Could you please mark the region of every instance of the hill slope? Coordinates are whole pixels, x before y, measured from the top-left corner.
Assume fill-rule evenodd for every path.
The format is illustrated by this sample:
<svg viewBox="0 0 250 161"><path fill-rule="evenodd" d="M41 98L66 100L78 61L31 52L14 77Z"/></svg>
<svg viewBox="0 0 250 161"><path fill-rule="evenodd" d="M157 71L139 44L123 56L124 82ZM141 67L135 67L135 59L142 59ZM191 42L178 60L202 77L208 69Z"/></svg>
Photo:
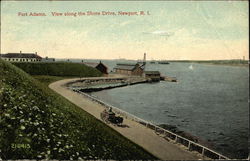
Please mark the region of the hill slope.
<svg viewBox="0 0 250 161"><path fill-rule="evenodd" d="M94 68L86 66L86 65L78 63L64 62L56 62L52 63L44 62L34 62L36 63L28 62L30 63L24 62L13 62L11 63L20 68L26 72L32 75L41 75L60 76L71 76L86 77L101 76L102 74L101 72Z"/></svg>
<svg viewBox="0 0 250 161"><path fill-rule="evenodd" d="M47 87L31 77L20 69L0 59L0 133L0 159L74 159L115 159L119 160L124 159L154 159L156 158L115 131L66 100L52 91Z"/></svg>

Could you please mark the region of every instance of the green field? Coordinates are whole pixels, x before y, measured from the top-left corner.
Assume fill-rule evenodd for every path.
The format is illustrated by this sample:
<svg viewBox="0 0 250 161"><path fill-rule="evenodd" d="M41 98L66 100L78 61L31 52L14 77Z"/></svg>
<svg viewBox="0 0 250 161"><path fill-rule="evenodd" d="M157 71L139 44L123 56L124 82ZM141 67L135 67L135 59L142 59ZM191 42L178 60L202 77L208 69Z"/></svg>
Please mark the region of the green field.
<svg viewBox="0 0 250 161"><path fill-rule="evenodd" d="M86 65L78 63L64 62L46 63L48 62L33 62L35 63L29 62L13 62L11 63L25 71L27 73L31 75L41 75L56 76L60 76L79 77L88 77L101 76L102 74L101 72L94 68L86 66Z"/></svg>
<svg viewBox="0 0 250 161"><path fill-rule="evenodd" d="M7 62L0 60L0 120L0 159L59 159L71 160L82 159L113 159L117 160L140 159L157 159L139 146L133 143L115 131L65 99L51 90L44 84L41 83L20 69Z"/></svg>

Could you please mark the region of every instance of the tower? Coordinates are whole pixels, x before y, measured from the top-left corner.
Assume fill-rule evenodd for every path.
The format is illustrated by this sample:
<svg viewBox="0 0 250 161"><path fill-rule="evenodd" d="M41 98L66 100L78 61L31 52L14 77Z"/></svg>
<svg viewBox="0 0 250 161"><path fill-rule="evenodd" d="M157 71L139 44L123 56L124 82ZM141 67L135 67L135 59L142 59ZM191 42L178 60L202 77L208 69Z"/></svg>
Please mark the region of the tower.
<svg viewBox="0 0 250 161"><path fill-rule="evenodd" d="M146 63L146 53L144 53L143 64L144 66Z"/></svg>
<svg viewBox="0 0 250 161"><path fill-rule="evenodd" d="M142 60L142 65L140 66L143 70L144 71L146 63L146 53L144 53L143 62Z"/></svg>

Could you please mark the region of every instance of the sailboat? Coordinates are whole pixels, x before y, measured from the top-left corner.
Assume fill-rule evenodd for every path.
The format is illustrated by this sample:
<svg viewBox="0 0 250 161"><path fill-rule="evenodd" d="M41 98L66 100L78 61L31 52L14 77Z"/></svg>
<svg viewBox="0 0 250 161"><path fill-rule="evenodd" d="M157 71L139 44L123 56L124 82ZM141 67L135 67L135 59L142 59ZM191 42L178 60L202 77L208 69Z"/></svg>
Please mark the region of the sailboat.
<svg viewBox="0 0 250 161"><path fill-rule="evenodd" d="M189 69L193 70L193 66L192 63L189 67Z"/></svg>

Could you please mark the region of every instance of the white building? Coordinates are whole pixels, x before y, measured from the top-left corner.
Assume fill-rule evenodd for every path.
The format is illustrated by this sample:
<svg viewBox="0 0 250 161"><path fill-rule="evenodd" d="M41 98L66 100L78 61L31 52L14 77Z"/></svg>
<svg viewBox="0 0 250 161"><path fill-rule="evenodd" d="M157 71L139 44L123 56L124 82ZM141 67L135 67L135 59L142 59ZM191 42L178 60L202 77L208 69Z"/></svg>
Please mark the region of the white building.
<svg viewBox="0 0 250 161"><path fill-rule="evenodd" d="M37 56L37 52L33 53L22 53L20 50L20 53L14 53L0 54L1 59L12 62L38 62L42 60L42 56L41 58L38 54Z"/></svg>

